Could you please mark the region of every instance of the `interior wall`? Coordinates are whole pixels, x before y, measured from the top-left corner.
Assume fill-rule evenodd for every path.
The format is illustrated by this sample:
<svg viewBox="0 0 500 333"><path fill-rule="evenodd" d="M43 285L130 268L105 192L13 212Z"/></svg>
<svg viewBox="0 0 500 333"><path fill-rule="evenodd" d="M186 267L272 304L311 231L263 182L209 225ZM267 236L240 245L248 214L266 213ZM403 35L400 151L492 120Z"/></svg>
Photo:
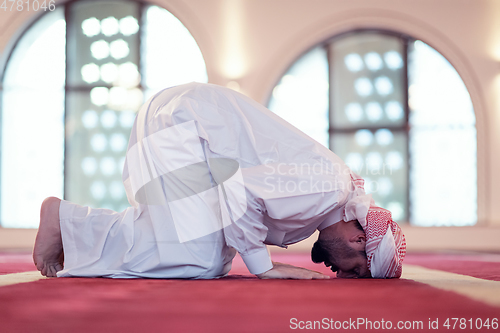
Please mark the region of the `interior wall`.
<svg viewBox="0 0 500 333"><path fill-rule="evenodd" d="M268 0L154 0L153 2L169 10L180 19L196 39L205 58L210 83L225 85L231 81L237 81L242 92L266 105L273 87L291 64L311 47L339 33L359 28L381 28L404 32L429 44L443 54L455 67L469 89L476 113L478 134L478 210L480 226L499 227L500 221L500 188L494 184L500 184L500 157L496 152L500 151L500 86L500 1L496 0ZM39 13L30 12L0 11L0 54L4 60L17 36Z"/></svg>

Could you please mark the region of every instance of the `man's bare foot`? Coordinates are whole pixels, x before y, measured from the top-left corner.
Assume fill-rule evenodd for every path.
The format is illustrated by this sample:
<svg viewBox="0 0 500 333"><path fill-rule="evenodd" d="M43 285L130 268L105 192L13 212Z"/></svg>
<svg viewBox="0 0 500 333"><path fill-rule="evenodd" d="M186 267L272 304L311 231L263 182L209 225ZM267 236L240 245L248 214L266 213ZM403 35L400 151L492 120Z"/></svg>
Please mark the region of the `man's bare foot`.
<svg viewBox="0 0 500 333"><path fill-rule="evenodd" d="M56 272L63 269L64 254L59 220L59 208L61 200L55 197L48 197L42 203L40 215L40 224L36 238L33 254L33 259L36 266L42 275L49 277L57 277Z"/></svg>

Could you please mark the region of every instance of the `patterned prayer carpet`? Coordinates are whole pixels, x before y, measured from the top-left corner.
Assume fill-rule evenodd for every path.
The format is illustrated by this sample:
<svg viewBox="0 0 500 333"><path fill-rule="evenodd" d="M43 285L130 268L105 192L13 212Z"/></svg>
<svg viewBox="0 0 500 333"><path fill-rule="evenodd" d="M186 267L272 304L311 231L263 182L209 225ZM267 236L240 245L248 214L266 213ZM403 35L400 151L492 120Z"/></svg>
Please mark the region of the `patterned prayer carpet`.
<svg viewBox="0 0 500 333"><path fill-rule="evenodd" d="M490 332L500 331L498 324L500 317L500 255L471 254L467 255L439 254L408 254L402 279L385 280L366 279L354 280L337 279L324 266L313 264L307 254L274 254L273 259L331 274L332 280L301 281L289 280L260 280L249 274L238 256L229 277L216 280L165 280L143 279L121 280L97 278L41 278L31 262L31 254L0 254L0 332L276 332L309 331L314 328L320 331L349 331L380 332L397 330L411 332Z"/></svg>

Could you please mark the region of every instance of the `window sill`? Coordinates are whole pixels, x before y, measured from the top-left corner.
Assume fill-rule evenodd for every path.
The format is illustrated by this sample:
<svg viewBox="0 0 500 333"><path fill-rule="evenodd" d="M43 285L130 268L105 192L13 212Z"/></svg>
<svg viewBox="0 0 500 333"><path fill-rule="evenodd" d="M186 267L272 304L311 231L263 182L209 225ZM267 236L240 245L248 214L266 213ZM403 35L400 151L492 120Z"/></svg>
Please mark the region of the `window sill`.
<svg viewBox="0 0 500 333"><path fill-rule="evenodd" d="M488 227L482 226L460 227L416 227L405 225L401 225L406 238L408 251L415 252L454 251L500 252L500 226L494 226ZM15 250L31 251L36 237L37 229L20 229L0 228L0 251ZM316 233L300 243L289 246L288 252L310 252L312 245L317 239ZM279 252L285 250L272 246L269 248L273 252Z"/></svg>
<svg viewBox="0 0 500 333"><path fill-rule="evenodd" d="M13 250L26 251L32 251L38 229L24 229L4 228L0 227L0 251L9 251Z"/></svg>

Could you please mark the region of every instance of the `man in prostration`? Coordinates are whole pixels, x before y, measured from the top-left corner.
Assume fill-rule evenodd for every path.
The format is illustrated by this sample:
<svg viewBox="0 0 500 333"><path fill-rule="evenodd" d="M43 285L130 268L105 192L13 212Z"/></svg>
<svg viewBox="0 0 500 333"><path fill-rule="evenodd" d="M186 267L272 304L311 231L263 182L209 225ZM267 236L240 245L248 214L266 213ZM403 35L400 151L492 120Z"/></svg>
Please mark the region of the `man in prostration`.
<svg viewBox="0 0 500 333"><path fill-rule="evenodd" d="M130 207L121 212L85 207L53 197L47 198L41 206L41 219L33 254L34 262L43 275L51 277L170 278L208 279L226 276L237 251L250 272L261 278L324 279L330 276L306 269L272 261L266 245L283 247L304 240L319 229L319 237L312 250L312 260L316 263L322 262L343 278L400 278L406 249L404 235L387 210L376 206L370 195L365 194L362 179L350 170L338 156L253 100L230 89L210 84L192 83L162 90L147 101L138 113L130 138L123 174L123 181Z"/></svg>

